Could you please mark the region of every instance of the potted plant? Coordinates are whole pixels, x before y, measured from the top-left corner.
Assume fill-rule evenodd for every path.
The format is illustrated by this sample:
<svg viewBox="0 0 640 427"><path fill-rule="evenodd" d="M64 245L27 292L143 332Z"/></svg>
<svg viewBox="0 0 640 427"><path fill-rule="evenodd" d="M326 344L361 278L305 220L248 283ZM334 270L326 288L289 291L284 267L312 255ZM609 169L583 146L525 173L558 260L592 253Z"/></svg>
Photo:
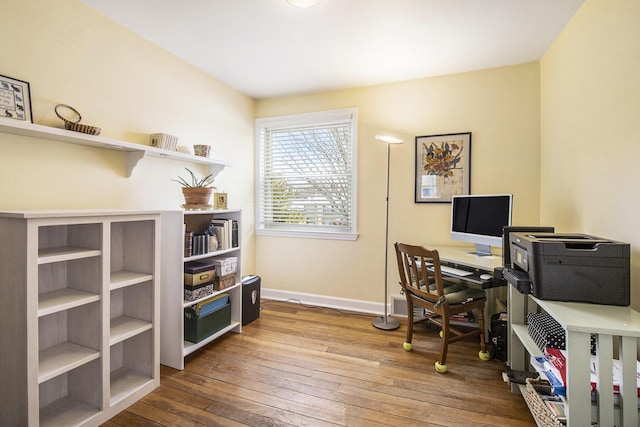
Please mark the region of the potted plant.
<svg viewBox="0 0 640 427"><path fill-rule="evenodd" d="M182 185L182 190L185 200L185 204L189 206L197 205L198 206L210 206L210 199L214 188L213 183L214 179L212 174L202 178L198 178L190 169L186 168L190 176L190 181L179 176L178 179L172 179Z"/></svg>

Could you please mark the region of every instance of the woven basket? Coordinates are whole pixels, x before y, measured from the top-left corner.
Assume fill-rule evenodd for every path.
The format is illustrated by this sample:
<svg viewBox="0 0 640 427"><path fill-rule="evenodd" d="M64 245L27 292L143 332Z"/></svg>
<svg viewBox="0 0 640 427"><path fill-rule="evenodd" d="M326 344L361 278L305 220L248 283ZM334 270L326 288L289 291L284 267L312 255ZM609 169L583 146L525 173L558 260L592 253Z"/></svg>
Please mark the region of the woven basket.
<svg viewBox="0 0 640 427"><path fill-rule="evenodd" d="M68 105L64 104L58 104L55 108L55 112L58 117L64 121L65 125L65 129L92 135L100 135L101 129L97 127L78 123L81 121L81 116L79 112L74 108ZM77 121L72 121L67 119L60 115L58 111L58 107L63 107L72 110L77 116Z"/></svg>
<svg viewBox="0 0 640 427"><path fill-rule="evenodd" d="M565 424L560 421L551 411L543 400L538 392L539 389L543 387L548 388L550 384L546 381L537 379L526 378L526 392L524 397L534 418L539 426L548 427L565 427Z"/></svg>

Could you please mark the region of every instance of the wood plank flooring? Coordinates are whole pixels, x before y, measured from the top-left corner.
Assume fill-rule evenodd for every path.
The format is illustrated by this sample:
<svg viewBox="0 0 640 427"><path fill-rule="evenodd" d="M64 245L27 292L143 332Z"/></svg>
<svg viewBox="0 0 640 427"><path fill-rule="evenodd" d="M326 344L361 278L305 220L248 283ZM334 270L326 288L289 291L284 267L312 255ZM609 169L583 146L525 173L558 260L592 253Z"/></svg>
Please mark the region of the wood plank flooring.
<svg viewBox="0 0 640 427"><path fill-rule="evenodd" d="M104 424L105 427L126 426L400 426L485 426L532 427L536 425L522 397L512 393L501 377L505 362L494 360L483 363L478 357L479 346L476 339L454 343L449 347L448 372L443 375L435 372L433 365L439 351L438 329L419 325L415 328L412 352L405 352L402 347L406 331L406 321L402 318L400 330L382 331L371 326L372 316L306 306L293 302L264 301L259 319L244 327L242 334L229 334L188 357L185 370L180 371L161 366L161 387Z"/></svg>

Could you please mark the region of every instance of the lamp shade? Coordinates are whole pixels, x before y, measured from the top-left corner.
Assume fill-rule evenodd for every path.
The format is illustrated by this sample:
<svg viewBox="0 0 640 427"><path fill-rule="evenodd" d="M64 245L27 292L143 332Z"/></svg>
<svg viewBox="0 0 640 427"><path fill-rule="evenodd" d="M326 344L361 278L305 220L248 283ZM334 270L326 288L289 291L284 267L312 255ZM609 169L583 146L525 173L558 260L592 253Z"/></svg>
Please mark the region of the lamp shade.
<svg viewBox="0 0 640 427"><path fill-rule="evenodd" d="M287 0L288 3L295 6L303 8L309 8L317 5L317 4L321 3L322 0Z"/></svg>
<svg viewBox="0 0 640 427"><path fill-rule="evenodd" d="M386 143L395 144L400 144L404 142L404 140L393 136L385 135L377 135L376 134L375 139Z"/></svg>

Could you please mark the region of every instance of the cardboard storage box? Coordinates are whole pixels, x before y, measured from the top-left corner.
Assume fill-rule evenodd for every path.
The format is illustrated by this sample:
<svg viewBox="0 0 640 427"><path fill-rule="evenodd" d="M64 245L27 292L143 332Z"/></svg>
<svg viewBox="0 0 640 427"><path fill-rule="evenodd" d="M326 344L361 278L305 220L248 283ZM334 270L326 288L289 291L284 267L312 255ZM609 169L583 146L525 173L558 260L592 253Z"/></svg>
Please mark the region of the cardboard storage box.
<svg viewBox="0 0 640 427"><path fill-rule="evenodd" d="M184 313L185 318L184 325L184 334L185 340L195 343L199 342L216 333L231 323L231 306L228 294L221 294L187 308L185 308Z"/></svg>
<svg viewBox="0 0 640 427"><path fill-rule="evenodd" d="M228 275L220 276L216 275L214 282L214 289L217 290L222 290L234 285L236 282L236 275L237 274L233 273Z"/></svg>
<svg viewBox="0 0 640 427"><path fill-rule="evenodd" d="M209 262L194 261L184 265L184 286L193 286L205 283L213 282L215 277L215 267L213 263Z"/></svg>
<svg viewBox="0 0 640 427"><path fill-rule="evenodd" d="M184 301L194 301L198 299L202 298L213 293L214 291L214 282L204 283L199 285L191 286L184 286Z"/></svg>
<svg viewBox="0 0 640 427"><path fill-rule="evenodd" d="M221 259L216 259L212 261L215 266L215 271L218 276L223 276L231 274L235 274L237 269L237 257L228 257Z"/></svg>

